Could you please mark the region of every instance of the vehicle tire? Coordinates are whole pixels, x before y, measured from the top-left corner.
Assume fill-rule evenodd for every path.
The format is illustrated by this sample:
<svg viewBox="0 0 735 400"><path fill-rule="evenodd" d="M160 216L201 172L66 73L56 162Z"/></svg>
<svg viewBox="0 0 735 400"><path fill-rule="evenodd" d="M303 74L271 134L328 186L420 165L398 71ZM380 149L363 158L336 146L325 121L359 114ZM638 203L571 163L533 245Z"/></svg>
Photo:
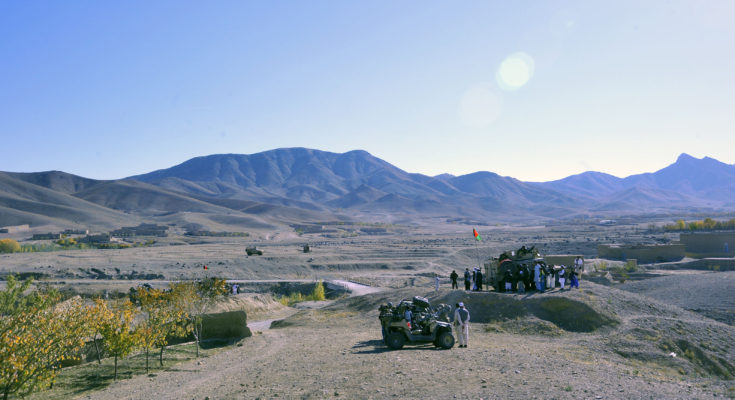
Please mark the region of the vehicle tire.
<svg viewBox="0 0 735 400"><path fill-rule="evenodd" d="M403 334L399 332L394 331L389 333L386 338L386 345L390 348L396 350L402 348L405 343L405 338Z"/></svg>
<svg viewBox="0 0 735 400"><path fill-rule="evenodd" d="M438 347L440 347L444 349L450 349L454 346L455 340L451 332L445 330L441 332L437 338Z"/></svg>

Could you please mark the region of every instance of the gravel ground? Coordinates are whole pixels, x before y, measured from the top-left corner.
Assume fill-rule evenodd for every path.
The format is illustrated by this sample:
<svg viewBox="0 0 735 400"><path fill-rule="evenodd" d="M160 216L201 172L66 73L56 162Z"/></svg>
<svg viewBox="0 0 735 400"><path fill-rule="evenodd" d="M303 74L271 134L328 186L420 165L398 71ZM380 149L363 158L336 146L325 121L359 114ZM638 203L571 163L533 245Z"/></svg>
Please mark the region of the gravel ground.
<svg viewBox="0 0 735 400"><path fill-rule="evenodd" d="M638 293L651 297L666 303L676 305L682 308L700 313L708 317L735 326L735 271L703 273L694 270L693 273L672 275L626 283L617 287L631 292Z"/></svg>
<svg viewBox="0 0 735 400"><path fill-rule="evenodd" d="M305 309L231 348L204 359L181 364L154 377L142 376L115 383L106 389L84 397L91 399L224 399L287 398L322 399L326 398L373 399L393 398L412 399L508 399L679 399L735 397L735 382L725 377L735 364L735 350L731 343L735 328L661 302L612 288L588 283L581 291L544 293L533 297L443 290L436 294L437 299L467 298L471 312L481 320L472 324L469 348L436 349L431 345L409 345L398 351L388 351L380 339L377 305L385 301L397 301L413 294L409 290L388 291L337 301L321 309ZM614 318L616 322L588 333L570 332L529 314L518 317L518 311L529 306L531 298L543 305L545 301L587 305L593 314ZM514 318L497 318L497 313L478 309L491 302L513 312ZM669 350L679 352L677 357L668 356ZM432 292L414 294L432 296Z"/></svg>

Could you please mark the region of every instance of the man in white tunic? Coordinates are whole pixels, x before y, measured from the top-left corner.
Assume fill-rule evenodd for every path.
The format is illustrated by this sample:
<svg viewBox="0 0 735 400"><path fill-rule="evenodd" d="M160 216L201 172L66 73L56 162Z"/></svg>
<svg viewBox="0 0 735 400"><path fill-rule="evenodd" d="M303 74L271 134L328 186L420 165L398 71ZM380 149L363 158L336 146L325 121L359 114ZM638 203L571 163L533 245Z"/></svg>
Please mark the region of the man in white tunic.
<svg viewBox="0 0 735 400"><path fill-rule="evenodd" d="M468 343L469 331L469 324L470 318L469 311L465 307L463 302L459 302L459 308L455 309L454 319L459 325L459 330L458 334L459 338L459 348L466 348Z"/></svg>

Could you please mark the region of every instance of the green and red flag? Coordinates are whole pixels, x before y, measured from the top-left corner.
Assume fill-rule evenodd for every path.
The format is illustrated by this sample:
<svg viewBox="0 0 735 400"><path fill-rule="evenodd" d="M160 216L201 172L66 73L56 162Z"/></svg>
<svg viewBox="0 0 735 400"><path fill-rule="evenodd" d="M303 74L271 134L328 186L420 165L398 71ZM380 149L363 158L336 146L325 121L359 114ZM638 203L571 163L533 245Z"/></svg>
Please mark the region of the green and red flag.
<svg viewBox="0 0 735 400"><path fill-rule="evenodd" d="M475 238L477 241L481 241L482 239L478 232L473 227L473 234Z"/></svg>

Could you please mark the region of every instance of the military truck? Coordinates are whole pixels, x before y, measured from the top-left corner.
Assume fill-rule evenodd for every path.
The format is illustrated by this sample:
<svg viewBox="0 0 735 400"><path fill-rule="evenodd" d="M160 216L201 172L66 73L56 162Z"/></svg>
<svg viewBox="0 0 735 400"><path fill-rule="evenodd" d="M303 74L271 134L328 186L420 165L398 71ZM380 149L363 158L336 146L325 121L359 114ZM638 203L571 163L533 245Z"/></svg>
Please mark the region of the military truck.
<svg viewBox="0 0 735 400"><path fill-rule="evenodd" d="M382 336L385 344L392 349L401 349L406 342L415 343L422 343L431 342L438 348L449 349L454 346L455 340L448 316L451 306L442 303L434 309L426 298L415 295L412 300L403 300L397 305L390 303L384 304L379 307ZM410 321L406 320L406 310L411 310L412 316Z"/></svg>
<svg viewBox="0 0 735 400"><path fill-rule="evenodd" d="M533 279L535 265L540 264L546 273L556 273L561 269L560 265L565 265L567 269L572 268L577 257L584 260L583 255L549 255L541 256L535 246L528 248L524 246L519 249L502 253L499 257L490 259L484 264L486 272L487 281L488 285L493 286L497 292L504 292L505 288L506 276L510 275L512 283L511 290L517 291L517 282L521 276L525 278L527 290L530 283ZM555 277L551 285L558 283ZM583 270L578 270L577 273L581 274ZM524 271L523 275L518 272L522 270Z"/></svg>
<svg viewBox="0 0 735 400"><path fill-rule="evenodd" d="M252 247L246 247L246 252L248 256L257 255L261 255L264 253L260 250L259 250L254 246Z"/></svg>
<svg viewBox="0 0 735 400"><path fill-rule="evenodd" d="M493 286L496 291L504 293L506 278L509 274L512 278L512 290L515 291L519 276L523 276L526 282L533 280L533 269L536 263L539 263L546 268L546 263L543 257L542 258L535 246L528 248L525 245L514 251L507 251L502 253L499 257L490 259L484 264L487 282L488 285ZM523 275L519 273L523 270Z"/></svg>

